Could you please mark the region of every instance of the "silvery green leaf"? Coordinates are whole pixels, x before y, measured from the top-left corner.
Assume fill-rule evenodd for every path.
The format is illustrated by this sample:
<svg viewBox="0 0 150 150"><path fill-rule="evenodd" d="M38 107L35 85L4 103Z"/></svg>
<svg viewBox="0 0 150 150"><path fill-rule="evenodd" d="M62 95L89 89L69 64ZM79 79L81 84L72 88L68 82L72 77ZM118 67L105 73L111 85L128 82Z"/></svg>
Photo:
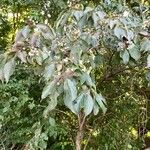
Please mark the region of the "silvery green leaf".
<svg viewBox="0 0 150 150"><path fill-rule="evenodd" d="M150 68L150 53L147 58L147 67Z"/></svg>
<svg viewBox="0 0 150 150"><path fill-rule="evenodd" d="M81 20L80 19L83 15L83 11L78 11L78 10L74 12L74 15L77 21Z"/></svg>
<svg viewBox="0 0 150 150"><path fill-rule="evenodd" d="M78 114L83 106L82 103L83 105L84 95L83 93L79 96L73 101L74 109L76 113L77 114Z"/></svg>
<svg viewBox="0 0 150 150"><path fill-rule="evenodd" d="M47 67L46 65L43 73L43 77L46 78L44 79L48 81L52 76L54 73L55 69L55 65L53 64L48 64Z"/></svg>
<svg viewBox="0 0 150 150"><path fill-rule="evenodd" d="M15 69L15 58L11 58L4 66L4 71L3 69L4 73L4 77L6 81L6 84L8 82L10 77L13 73Z"/></svg>
<svg viewBox="0 0 150 150"><path fill-rule="evenodd" d="M144 52L149 51L150 51L150 40L146 39L142 42L141 46L141 50L146 51Z"/></svg>
<svg viewBox="0 0 150 150"><path fill-rule="evenodd" d="M42 94L41 98L44 99L49 95L52 94L55 88L55 84L57 84L53 81L51 82L45 86L42 92Z"/></svg>
<svg viewBox="0 0 150 150"><path fill-rule="evenodd" d="M131 57L137 61L139 58L140 60L141 55L140 51L138 47L139 46L137 46L133 44L129 46L128 49Z"/></svg>
<svg viewBox="0 0 150 150"><path fill-rule="evenodd" d="M93 99L90 94L86 94L84 97L84 110L85 116L88 116L92 111L94 106L94 102Z"/></svg>
<svg viewBox="0 0 150 150"><path fill-rule="evenodd" d="M94 108L93 109L94 115L97 115L99 111L99 107L97 103L95 101L94 104Z"/></svg>
<svg viewBox="0 0 150 150"><path fill-rule="evenodd" d="M100 94L96 94L96 100L98 104L101 108L104 114L106 113L107 109L105 105L106 103L104 97Z"/></svg>
<svg viewBox="0 0 150 150"><path fill-rule="evenodd" d="M21 32L25 39L26 38L27 38L31 30L30 30L29 26L25 26L21 31Z"/></svg>
<svg viewBox="0 0 150 150"><path fill-rule="evenodd" d="M122 53L121 56L123 60L123 63L126 64L129 62L129 58L130 58L129 54L127 50L126 49L123 53L121 52Z"/></svg>
<svg viewBox="0 0 150 150"><path fill-rule="evenodd" d="M117 36L118 39L122 39L122 37L126 37L127 36L126 31L122 28L118 26L117 25L114 29L114 33L116 37Z"/></svg>
<svg viewBox="0 0 150 150"><path fill-rule="evenodd" d="M49 117L49 122L51 126L55 126L56 123L54 118Z"/></svg>
<svg viewBox="0 0 150 150"><path fill-rule="evenodd" d="M71 80L70 79L66 79L64 83L64 89L65 93L64 102L67 107L74 113L76 113L74 109L73 102L77 97L77 91L75 83Z"/></svg>
<svg viewBox="0 0 150 150"><path fill-rule="evenodd" d="M81 85L82 83L83 85L86 81L87 85L92 86L93 86L93 83L91 78L89 74L85 73L83 73L80 78Z"/></svg>
<svg viewBox="0 0 150 150"><path fill-rule="evenodd" d="M50 111L54 110L57 105L57 97L60 95L58 93L54 91L54 92L55 93L51 94L49 103L45 110L44 109L43 115L46 119L47 118L49 113L50 113Z"/></svg>

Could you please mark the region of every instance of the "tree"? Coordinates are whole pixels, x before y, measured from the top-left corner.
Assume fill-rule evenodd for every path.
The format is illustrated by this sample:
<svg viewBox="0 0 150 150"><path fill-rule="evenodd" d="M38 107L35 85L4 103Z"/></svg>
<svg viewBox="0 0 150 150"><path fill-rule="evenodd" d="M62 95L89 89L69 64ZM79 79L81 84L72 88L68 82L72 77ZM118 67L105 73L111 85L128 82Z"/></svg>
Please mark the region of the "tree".
<svg viewBox="0 0 150 150"><path fill-rule="evenodd" d="M75 142L76 148L78 150L84 145L85 150L88 143L86 144L82 144L84 132L87 128L87 119L88 121L92 113L95 115L99 114L100 108L105 115L107 108L106 101L102 93L109 93L110 88L105 89L104 82L110 80L115 76L122 73L129 74L135 71L139 72L140 69L146 73L147 80L149 80L149 68L150 64L149 49L149 31L150 23L147 13L141 15L143 17L137 15L130 10L125 10L122 5L120 12L105 12L109 6L109 4L105 4L100 6L83 8L83 4L75 4L73 3L69 10L61 14L53 26L42 24L36 24L31 20L29 20L27 25L17 32L15 42L10 50L4 54L1 55L0 60L1 60L0 77L2 81L8 83L10 77L14 72L16 63L21 61L33 69L36 75L44 81L45 85L42 92L41 99L45 99L48 101L48 105L43 112L44 118L49 118L49 114L63 101L66 106L78 117L78 128ZM28 144L31 150L33 145L30 143L41 136L41 128L38 129ZM50 123L53 124L54 120L50 118ZM149 8L145 8L145 12L147 12ZM145 63L147 63L147 67L145 69ZM117 95L117 89L116 88L115 92ZM119 81L123 83L125 81Z"/></svg>

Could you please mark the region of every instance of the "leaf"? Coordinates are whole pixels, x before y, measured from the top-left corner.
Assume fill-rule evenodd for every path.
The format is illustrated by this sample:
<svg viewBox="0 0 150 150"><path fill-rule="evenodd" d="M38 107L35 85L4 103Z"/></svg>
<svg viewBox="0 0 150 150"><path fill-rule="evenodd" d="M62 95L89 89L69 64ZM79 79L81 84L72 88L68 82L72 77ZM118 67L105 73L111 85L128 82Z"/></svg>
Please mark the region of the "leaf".
<svg viewBox="0 0 150 150"><path fill-rule="evenodd" d="M77 114L78 114L83 106L82 103L83 105L84 96L83 92L79 97L76 97L78 98L73 101L74 109L76 113Z"/></svg>
<svg viewBox="0 0 150 150"><path fill-rule="evenodd" d="M44 99L49 95L52 94L55 88L55 81L53 81L51 82L45 86L42 92L42 94L41 98Z"/></svg>
<svg viewBox="0 0 150 150"><path fill-rule="evenodd" d="M127 50L125 50L121 56L125 65L126 64L129 62L129 54Z"/></svg>
<svg viewBox="0 0 150 150"><path fill-rule="evenodd" d="M137 46L133 44L132 45L128 47L129 52L131 57L137 61L139 58L140 60L141 54L139 50L138 46Z"/></svg>
<svg viewBox="0 0 150 150"><path fill-rule="evenodd" d="M92 111L94 106L94 102L93 99L90 94L86 94L84 97L84 110L85 116L88 116Z"/></svg>
<svg viewBox="0 0 150 150"><path fill-rule="evenodd" d="M21 31L21 32L25 39L26 38L27 38L30 32L30 30L29 26L25 26Z"/></svg>
<svg viewBox="0 0 150 150"><path fill-rule="evenodd" d="M106 104L106 102L104 98L101 94L96 94L96 100L98 104L101 108L104 114L106 113L107 109L104 104Z"/></svg>
<svg viewBox="0 0 150 150"><path fill-rule="evenodd" d="M41 53L39 51L38 54L35 58L37 63L37 64L41 66L43 61L43 58Z"/></svg>
<svg viewBox="0 0 150 150"><path fill-rule="evenodd" d="M150 53L147 58L147 67L150 68Z"/></svg>
<svg viewBox="0 0 150 150"><path fill-rule="evenodd" d="M150 40L146 39L141 43L141 50L146 51L144 52L149 51L150 51Z"/></svg>
<svg viewBox="0 0 150 150"><path fill-rule="evenodd" d="M80 19L83 15L83 11L76 11L75 10L74 15L77 21L81 20Z"/></svg>
<svg viewBox="0 0 150 150"><path fill-rule="evenodd" d="M49 117L49 122L51 126L55 126L56 123L54 118Z"/></svg>
<svg viewBox="0 0 150 150"><path fill-rule="evenodd" d="M18 51L16 54L19 59L23 62L26 63L27 62L26 57L27 57L27 53L24 51Z"/></svg>
<svg viewBox="0 0 150 150"><path fill-rule="evenodd" d="M94 110L93 108L94 115L97 115L99 111L99 107L97 103L95 101L94 104Z"/></svg>
<svg viewBox="0 0 150 150"><path fill-rule="evenodd" d="M91 44L93 47L97 47L98 45L98 41L96 37L92 36L91 39Z"/></svg>
<svg viewBox="0 0 150 150"><path fill-rule="evenodd" d="M124 29L118 26L117 25L114 29L114 33L116 37L117 36L118 39L121 39L123 37L127 37L126 32Z"/></svg>
<svg viewBox="0 0 150 150"><path fill-rule="evenodd" d="M110 29L113 29L117 22L117 20L110 20L109 23Z"/></svg>
<svg viewBox="0 0 150 150"><path fill-rule="evenodd" d="M13 73L15 69L15 58L13 58L9 60L4 66L4 77L6 81L7 84L8 82L10 77Z"/></svg>
<svg viewBox="0 0 150 150"><path fill-rule="evenodd" d="M50 113L50 111L54 110L57 105L57 97L60 95L56 92L53 92L55 93L50 96L50 100L48 105L44 111L43 114L44 117L47 118L49 113Z"/></svg>
<svg viewBox="0 0 150 150"><path fill-rule="evenodd" d="M50 78L51 78L54 73L55 69L55 65L53 64L48 64L45 68L43 74L43 76L47 82Z"/></svg>
<svg viewBox="0 0 150 150"><path fill-rule="evenodd" d="M85 83L83 82L85 82L88 84L86 85L93 86L93 83L91 78L89 74L85 73L83 73L80 78L81 85Z"/></svg>
<svg viewBox="0 0 150 150"><path fill-rule="evenodd" d="M97 23L99 19L98 15L94 12L92 16L94 23L95 28L97 25Z"/></svg>
<svg viewBox="0 0 150 150"><path fill-rule="evenodd" d="M64 88L65 92L70 93L68 94L72 97L70 97L71 100L75 100L77 96L77 90L74 82L69 79L66 79L64 83Z"/></svg>
<svg viewBox="0 0 150 150"><path fill-rule="evenodd" d="M94 64L95 62L96 66L98 65L102 65L104 61L104 60L103 56L99 54L100 55L96 55L94 59Z"/></svg>
<svg viewBox="0 0 150 150"><path fill-rule="evenodd" d="M65 93L64 102L67 107L74 113L76 113L74 109L73 102L77 97L77 90L74 82L69 79L66 79L64 83L64 89Z"/></svg>
<svg viewBox="0 0 150 150"><path fill-rule="evenodd" d="M3 68L1 68L0 71L0 79L3 83L4 79L4 75Z"/></svg>
<svg viewBox="0 0 150 150"><path fill-rule="evenodd" d="M150 72L146 73L146 80L149 81L150 81Z"/></svg>

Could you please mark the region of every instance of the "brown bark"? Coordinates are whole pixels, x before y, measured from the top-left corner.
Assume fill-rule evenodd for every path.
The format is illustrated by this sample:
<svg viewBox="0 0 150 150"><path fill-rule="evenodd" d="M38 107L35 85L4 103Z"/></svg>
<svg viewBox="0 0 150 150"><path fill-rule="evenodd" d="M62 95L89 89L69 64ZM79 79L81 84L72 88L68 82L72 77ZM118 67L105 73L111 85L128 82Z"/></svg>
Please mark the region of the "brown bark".
<svg viewBox="0 0 150 150"><path fill-rule="evenodd" d="M83 116L83 118L81 113L79 116L78 114L78 123L79 125L76 137L76 143L75 141L76 145L76 150L81 150L82 146L82 143L81 143L83 139L83 133L85 120L85 116Z"/></svg>

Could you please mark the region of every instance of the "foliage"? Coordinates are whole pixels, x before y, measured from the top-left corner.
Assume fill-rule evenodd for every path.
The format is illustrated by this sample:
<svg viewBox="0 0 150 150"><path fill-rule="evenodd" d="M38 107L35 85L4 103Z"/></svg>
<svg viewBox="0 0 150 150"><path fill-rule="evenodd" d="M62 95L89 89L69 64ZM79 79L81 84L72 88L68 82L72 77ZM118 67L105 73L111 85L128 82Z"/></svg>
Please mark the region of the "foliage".
<svg viewBox="0 0 150 150"><path fill-rule="evenodd" d="M150 35L149 30L150 26L149 9L148 3L144 3L134 6L129 3L125 4L119 3L117 8L118 1L111 2L107 1L98 6L91 5L86 7L86 3L71 1L67 6L65 2L62 10L69 6L69 10L61 13L57 12L53 19L48 21L49 25L35 22L32 20L28 20L27 25L17 32L12 48L8 51L0 56L0 78L2 82L8 84L1 84L2 102L1 109L2 127L2 131L5 137L3 144L10 146L11 143L21 143L25 148L32 149L41 149L52 148L49 142L57 139L57 143L54 142L53 149L68 149L72 148L76 145L77 150L84 146L84 149L138 149L141 145L144 135L138 142L138 133L132 134L133 129L137 131L139 127L146 128L148 109L148 96L145 89L149 88L149 76L150 58L149 51ZM22 74L16 79L18 71L15 71L16 65L19 66L23 63L25 67L25 72L30 71L24 75ZM32 93L30 87L34 84L38 87L36 93ZM9 138L7 135L13 130L14 131ZM71 112L77 115L78 121L75 117ZM143 123L138 122L144 119ZM17 128L22 124L21 129ZM15 77L10 80L10 76ZM85 131L84 138L82 132Z"/></svg>

